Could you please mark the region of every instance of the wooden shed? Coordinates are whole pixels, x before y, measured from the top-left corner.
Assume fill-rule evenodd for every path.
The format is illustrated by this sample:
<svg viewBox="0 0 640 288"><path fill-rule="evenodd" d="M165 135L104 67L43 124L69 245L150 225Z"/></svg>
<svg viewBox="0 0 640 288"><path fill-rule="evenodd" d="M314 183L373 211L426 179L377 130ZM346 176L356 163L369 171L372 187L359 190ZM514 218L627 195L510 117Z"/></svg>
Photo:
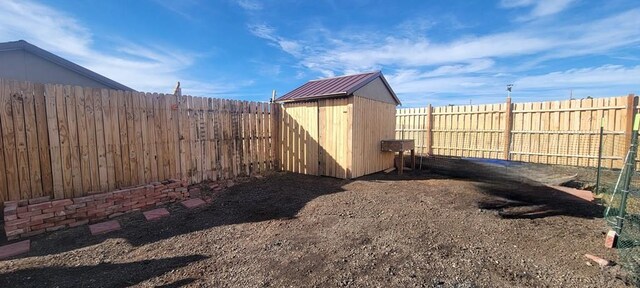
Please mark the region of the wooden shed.
<svg viewBox="0 0 640 288"><path fill-rule="evenodd" d="M375 72L309 81L305 84L278 98L276 102L282 103L280 131L281 141L279 149L282 170L312 175L327 176L348 179L354 178L384 170L393 167L393 153L381 151L380 144L381 140L394 138L396 106L401 103L380 71Z"/></svg>

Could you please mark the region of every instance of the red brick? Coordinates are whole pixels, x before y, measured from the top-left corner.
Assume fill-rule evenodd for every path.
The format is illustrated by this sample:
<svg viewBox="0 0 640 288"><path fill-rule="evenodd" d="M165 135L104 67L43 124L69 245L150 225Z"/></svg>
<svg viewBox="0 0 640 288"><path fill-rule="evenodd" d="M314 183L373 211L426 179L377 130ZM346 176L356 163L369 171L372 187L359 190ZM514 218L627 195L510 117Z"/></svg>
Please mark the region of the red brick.
<svg viewBox="0 0 640 288"><path fill-rule="evenodd" d="M21 224L28 223L29 221L29 219L15 219L17 220L6 221L5 224L7 226L16 226Z"/></svg>
<svg viewBox="0 0 640 288"><path fill-rule="evenodd" d="M42 210L35 210L37 211L32 211L28 212L20 213L16 216L21 219L29 219L33 216L42 214Z"/></svg>
<svg viewBox="0 0 640 288"><path fill-rule="evenodd" d="M33 231L41 229L43 229L54 226L56 225L53 223L44 223L42 224L36 225L31 228Z"/></svg>
<svg viewBox="0 0 640 288"><path fill-rule="evenodd" d="M23 199L25 200L19 200L18 203L18 207L25 207L29 205L29 203L28 199Z"/></svg>
<svg viewBox="0 0 640 288"><path fill-rule="evenodd" d="M3 202L4 207L11 206L17 206L15 207L19 206L18 203L18 201L14 201L16 200L12 201L7 201Z"/></svg>
<svg viewBox="0 0 640 288"><path fill-rule="evenodd" d="M82 221L73 222L68 224L69 227L75 227L87 224L89 223L89 220L80 220Z"/></svg>
<svg viewBox="0 0 640 288"><path fill-rule="evenodd" d="M50 208L51 206L51 202L44 202L42 203L34 204L30 204L28 207L28 211L40 210Z"/></svg>
<svg viewBox="0 0 640 288"><path fill-rule="evenodd" d="M71 205L73 204L73 200L69 199L62 199L64 200L59 200L53 201L51 202L52 206L53 207L64 206Z"/></svg>
<svg viewBox="0 0 640 288"><path fill-rule="evenodd" d="M4 220L5 222L8 221L14 220L18 219L17 215L15 214L11 215L6 215L4 216Z"/></svg>
<svg viewBox="0 0 640 288"><path fill-rule="evenodd" d="M44 197L40 197L31 199L28 200L29 205L36 204L37 204L50 201L50 197L48 196L42 196Z"/></svg>
<svg viewBox="0 0 640 288"><path fill-rule="evenodd" d="M64 210L62 211L60 211L54 212L54 216L65 216L71 214L73 214L74 211Z"/></svg>
<svg viewBox="0 0 640 288"><path fill-rule="evenodd" d="M618 236L616 232L612 230L610 230L607 234L605 240L605 247L609 248L613 248L616 247L616 243L618 239Z"/></svg>
<svg viewBox="0 0 640 288"><path fill-rule="evenodd" d="M110 232L115 231L120 229L120 224L115 220L111 220L113 221L109 221L95 224L89 226L92 235L96 235L103 234Z"/></svg>
<svg viewBox="0 0 640 288"><path fill-rule="evenodd" d="M87 196L75 198L73 200L74 204L83 203L93 201L94 197L94 196L89 195L91 196Z"/></svg>
<svg viewBox="0 0 640 288"><path fill-rule="evenodd" d="M107 208L113 205L113 202L107 202L100 204L96 206L97 209L102 210Z"/></svg>
<svg viewBox="0 0 640 288"><path fill-rule="evenodd" d="M160 208L148 211L147 211L143 213L145 217L148 221L151 221L159 219L163 217L169 216L170 214L168 210L164 208Z"/></svg>
<svg viewBox="0 0 640 288"><path fill-rule="evenodd" d="M57 207L53 207L45 209L42 210L42 213L48 213L57 212L65 210L65 207L63 206L59 206Z"/></svg>
<svg viewBox="0 0 640 288"><path fill-rule="evenodd" d="M13 229L11 230L6 230L5 233L7 237L16 236L21 234L27 231L24 229Z"/></svg>
<svg viewBox="0 0 640 288"><path fill-rule="evenodd" d="M88 204L97 205L102 204L106 202L106 199L95 199L91 202L88 202Z"/></svg>
<svg viewBox="0 0 640 288"><path fill-rule="evenodd" d="M28 208L26 207L22 207L18 206L17 209L17 213L21 213L29 211L28 210Z"/></svg>
<svg viewBox="0 0 640 288"><path fill-rule="evenodd" d="M43 219L45 223L56 223L64 220L67 219L66 216L56 216L51 218L45 219Z"/></svg>
<svg viewBox="0 0 640 288"><path fill-rule="evenodd" d="M18 207L14 205L6 206L6 204L3 210L5 215L12 215L17 213L17 209Z"/></svg>
<svg viewBox="0 0 640 288"><path fill-rule="evenodd" d="M97 200L105 200L113 195L113 194L111 191L110 193L106 193L98 194L94 195L94 199Z"/></svg>
<svg viewBox="0 0 640 288"><path fill-rule="evenodd" d="M37 215L33 216L30 218L32 222L33 221L38 220L45 219L49 218L54 217L54 213L47 213L45 214Z"/></svg>
<svg viewBox="0 0 640 288"><path fill-rule="evenodd" d="M137 196L144 195L145 191L146 193L146 188L144 187L138 187L134 188L131 192L132 194Z"/></svg>
<svg viewBox="0 0 640 288"><path fill-rule="evenodd" d="M115 212L117 213L113 213L108 216L108 218L111 218L109 219L124 215L126 213L119 212Z"/></svg>
<svg viewBox="0 0 640 288"><path fill-rule="evenodd" d="M44 221L43 219L39 219L37 220L32 220L25 224L18 225L18 228L22 228L27 227L38 225L44 223Z"/></svg>
<svg viewBox="0 0 640 288"><path fill-rule="evenodd" d="M79 208L86 207L86 203L80 203L76 204L68 205L64 208L69 209L75 209Z"/></svg>
<svg viewBox="0 0 640 288"><path fill-rule="evenodd" d="M205 204L205 203L202 199L198 198L194 198L184 201L182 201L181 204L185 207L189 209L195 208L201 206Z"/></svg>
<svg viewBox="0 0 640 288"><path fill-rule="evenodd" d="M29 252L30 248L30 240L26 240L22 241L7 245L0 247L0 259L5 259L22 254Z"/></svg>
<svg viewBox="0 0 640 288"><path fill-rule="evenodd" d="M116 205L121 204L122 204L130 200L120 199L118 199L112 202Z"/></svg>
<svg viewBox="0 0 640 288"><path fill-rule="evenodd" d="M180 182L173 182L175 183L171 183L164 186L168 189L172 189L177 188L182 186Z"/></svg>
<svg viewBox="0 0 640 288"><path fill-rule="evenodd" d="M133 209L137 209L145 207L147 205L144 203L138 203L130 207Z"/></svg>

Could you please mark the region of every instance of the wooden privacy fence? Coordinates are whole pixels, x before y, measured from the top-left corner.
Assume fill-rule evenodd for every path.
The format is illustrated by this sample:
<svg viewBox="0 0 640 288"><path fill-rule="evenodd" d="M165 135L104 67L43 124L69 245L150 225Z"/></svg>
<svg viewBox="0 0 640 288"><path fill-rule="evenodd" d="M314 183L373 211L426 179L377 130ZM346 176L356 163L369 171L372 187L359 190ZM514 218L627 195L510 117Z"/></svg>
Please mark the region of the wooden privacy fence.
<svg viewBox="0 0 640 288"><path fill-rule="evenodd" d="M621 168L630 142L634 115L638 110L638 99L632 94L627 96L619 97L524 103L512 103L509 98L506 103L496 104L434 107L398 109L396 116L396 139L415 139L417 152L426 155L435 155L503 159L527 162L581 166L596 166L599 146L599 131L602 123L604 126L602 166L609 168Z"/></svg>
<svg viewBox="0 0 640 288"><path fill-rule="evenodd" d="M195 183L205 180L229 179L242 174L247 175L275 168L276 146L272 137L278 121L273 121L278 107L264 103L150 93L135 92L0 80L0 201L26 199L47 196L54 198L78 197L94 192L101 192L168 179L180 179Z"/></svg>

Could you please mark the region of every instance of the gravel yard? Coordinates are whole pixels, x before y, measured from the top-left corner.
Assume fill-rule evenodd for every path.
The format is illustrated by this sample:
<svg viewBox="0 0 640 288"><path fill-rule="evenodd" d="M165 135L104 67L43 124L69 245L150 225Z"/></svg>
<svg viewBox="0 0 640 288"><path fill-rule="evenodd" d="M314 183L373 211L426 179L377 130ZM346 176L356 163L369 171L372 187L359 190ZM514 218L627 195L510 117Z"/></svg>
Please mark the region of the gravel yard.
<svg viewBox="0 0 640 288"><path fill-rule="evenodd" d="M623 287L628 285L623 271L616 266L605 268L587 264L585 252L615 261L616 253L603 247L605 224L601 217L602 207L535 183L505 179L456 178L425 171L415 171L401 175L378 173L352 181L284 173L273 173L261 179L254 178L237 181L236 185L213 195L213 202L204 207L188 210L177 204L167 207L172 215L155 222L147 222L140 213L117 218L124 229L101 236L91 236L86 226L33 237L31 253L6 261L0 261L0 287L120 287L124 286L167 287L193 286L198 287L340 287L344 286L361 287Z"/></svg>

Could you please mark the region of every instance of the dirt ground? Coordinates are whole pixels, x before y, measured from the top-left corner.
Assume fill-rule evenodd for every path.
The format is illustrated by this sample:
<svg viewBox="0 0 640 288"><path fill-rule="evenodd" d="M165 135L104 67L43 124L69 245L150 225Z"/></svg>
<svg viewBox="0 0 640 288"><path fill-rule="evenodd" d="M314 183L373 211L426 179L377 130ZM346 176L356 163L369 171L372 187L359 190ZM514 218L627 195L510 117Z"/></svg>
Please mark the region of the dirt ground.
<svg viewBox="0 0 640 288"><path fill-rule="evenodd" d="M588 262L583 254L588 253L615 260L615 251L603 247L605 224L601 217L602 207L527 180L498 176L495 171L485 169L482 175L447 176L427 171L414 171L401 175L379 173L351 181L286 173L274 173L261 179L247 179L216 195L210 206L188 211L176 204L168 207L172 215L157 222L146 222L141 213L118 218L123 226L122 230L98 237L91 236L86 226L33 237L31 253L8 261L0 261L0 287L120 287L124 286L159 287L350 287L620 287L631 286L622 270L616 266L604 269Z"/></svg>

